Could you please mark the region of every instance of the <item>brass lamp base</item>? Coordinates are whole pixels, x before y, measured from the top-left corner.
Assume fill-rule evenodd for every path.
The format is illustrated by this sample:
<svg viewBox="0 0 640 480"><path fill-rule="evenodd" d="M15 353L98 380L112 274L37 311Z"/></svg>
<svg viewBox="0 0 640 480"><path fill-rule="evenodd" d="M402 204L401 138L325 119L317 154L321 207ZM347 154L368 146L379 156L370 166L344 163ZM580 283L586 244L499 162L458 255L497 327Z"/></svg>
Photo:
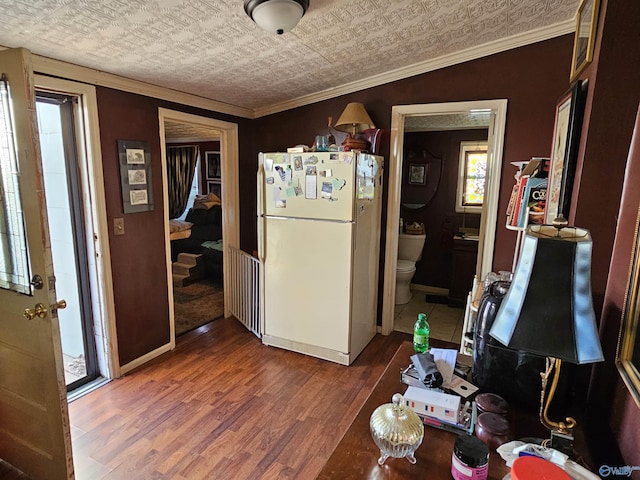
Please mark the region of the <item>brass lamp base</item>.
<svg viewBox="0 0 640 480"><path fill-rule="evenodd" d="M368 141L359 139L353 137L349 132L342 144L344 151L359 150L367 152L368 148Z"/></svg>
<svg viewBox="0 0 640 480"><path fill-rule="evenodd" d="M542 385L540 411L540 420L543 425L551 431L551 447L564 453L571 456L570 453L572 449L573 439L573 430L576 425L576 421L571 417L566 417L564 421L555 422L549 419L548 412L557 387L560 374L561 364L561 360L556 358L547 357L547 364L546 371L541 373ZM548 379L552 375L548 396L546 393Z"/></svg>
<svg viewBox="0 0 640 480"><path fill-rule="evenodd" d="M562 433L571 433L577 422L571 417L566 417L564 422L557 422L553 421L548 418L548 411L557 387L560 374L561 364L561 360L557 358L547 357L547 367L545 372L541 373L542 383L540 414L541 423L550 430L556 430ZM549 391L545 402L545 397L548 379L553 372L553 376Z"/></svg>

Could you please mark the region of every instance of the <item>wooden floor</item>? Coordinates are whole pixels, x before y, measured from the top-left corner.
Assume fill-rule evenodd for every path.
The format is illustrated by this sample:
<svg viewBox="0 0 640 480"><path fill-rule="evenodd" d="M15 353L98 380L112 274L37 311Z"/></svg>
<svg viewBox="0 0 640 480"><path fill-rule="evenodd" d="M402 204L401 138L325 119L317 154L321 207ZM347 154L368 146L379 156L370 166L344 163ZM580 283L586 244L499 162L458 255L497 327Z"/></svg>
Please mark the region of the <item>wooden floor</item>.
<svg viewBox="0 0 640 480"><path fill-rule="evenodd" d="M411 336L396 331L387 337L377 335L353 364L348 367L264 345L234 319L224 319L212 323L181 337L175 350L73 402L69 406L77 479L189 479L313 479L321 469L366 399L400 344Z"/></svg>

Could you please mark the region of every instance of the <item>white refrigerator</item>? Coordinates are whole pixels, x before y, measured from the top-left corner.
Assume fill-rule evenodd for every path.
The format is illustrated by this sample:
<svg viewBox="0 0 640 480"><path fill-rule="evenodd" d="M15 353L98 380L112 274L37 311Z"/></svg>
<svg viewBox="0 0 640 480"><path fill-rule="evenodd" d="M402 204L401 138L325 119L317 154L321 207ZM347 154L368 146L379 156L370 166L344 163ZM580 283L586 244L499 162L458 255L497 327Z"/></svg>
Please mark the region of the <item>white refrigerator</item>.
<svg viewBox="0 0 640 480"><path fill-rule="evenodd" d="M308 152L304 153L265 153L259 155L258 188L258 250L261 266L260 299L262 340L264 344L279 347L346 365L351 364L376 333L377 300L383 157L356 152Z"/></svg>

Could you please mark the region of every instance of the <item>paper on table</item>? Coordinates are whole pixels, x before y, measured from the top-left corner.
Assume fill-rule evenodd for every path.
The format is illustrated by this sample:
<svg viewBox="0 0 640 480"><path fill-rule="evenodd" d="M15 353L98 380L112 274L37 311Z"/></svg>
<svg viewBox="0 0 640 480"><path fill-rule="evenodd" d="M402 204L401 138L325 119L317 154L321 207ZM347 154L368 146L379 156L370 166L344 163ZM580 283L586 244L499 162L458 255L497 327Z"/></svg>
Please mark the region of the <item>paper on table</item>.
<svg viewBox="0 0 640 480"><path fill-rule="evenodd" d="M457 355L457 350L451 349L431 348L430 351L434 358L435 363L443 378L442 388L449 388L455 366Z"/></svg>
<svg viewBox="0 0 640 480"><path fill-rule="evenodd" d="M449 388L451 390L463 397L466 398L478 390L478 387L468 382L462 378L454 374L452 377Z"/></svg>

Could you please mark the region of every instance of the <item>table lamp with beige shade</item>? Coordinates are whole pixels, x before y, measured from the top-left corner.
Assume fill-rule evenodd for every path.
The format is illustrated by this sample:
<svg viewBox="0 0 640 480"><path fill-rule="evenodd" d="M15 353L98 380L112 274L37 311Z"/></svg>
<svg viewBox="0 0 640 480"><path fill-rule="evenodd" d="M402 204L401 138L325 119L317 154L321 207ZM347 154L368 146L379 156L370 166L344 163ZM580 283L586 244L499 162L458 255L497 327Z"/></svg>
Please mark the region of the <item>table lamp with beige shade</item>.
<svg viewBox="0 0 640 480"><path fill-rule="evenodd" d="M354 102L350 102L346 107L340 116L334 128L347 133L346 137L342 144L345 151L358 150L367 151L368 147L368 143L366 139L356 138L356 134L361 133L369 129L376 128L362 103Z"/></svg>

